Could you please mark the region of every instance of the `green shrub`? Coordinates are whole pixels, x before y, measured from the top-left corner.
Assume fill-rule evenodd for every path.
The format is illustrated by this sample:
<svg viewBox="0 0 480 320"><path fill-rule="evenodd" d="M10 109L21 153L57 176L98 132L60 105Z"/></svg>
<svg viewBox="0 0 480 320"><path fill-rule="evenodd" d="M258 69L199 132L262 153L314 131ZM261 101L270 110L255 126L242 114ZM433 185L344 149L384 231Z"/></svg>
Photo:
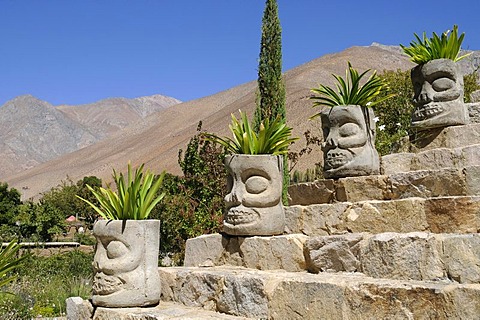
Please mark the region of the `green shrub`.
<svg viewBox="0 0 480 320"><path fill-rule="evenodd" d="M479 76L476 70L470 74L465 75L464 78L464 99L465 103L470 103L471 101L470 97L473 92L479 90L480 90L480 86L478 82L479 78Z"/></svg>
<svg viewBox="0 0 480 320"><path fill-rule="evenodd" d="M388 85L388 89L379 94L382 96L393 95L392 99L377 104L374 109L376 117L376 138L375 142L376 148L381 156L395 152L399 149L403 137L408 136L411 122L411 114L414 107L412 103L413 94L413 87L411 81L409 70L405 71L398 70L396 71L385 71L379 75Z"/></svg>
<svg viewBox="0 0 480 320"><path fill-rule="evenodd" d="M153 217L161 220L160 238L160 252L161 258L168 257L172 259L174 264L178 265L183 262L185 243L187 239L205 234L219 232L224 206L224 197L226 193L226 173L223 163L225 154L223 148L202 138L201 121L197 129L197 134L191 138L184 153L180 149L178 162L183 172L183 176L178 176L166 174L161 191L166 193L163 201L151 212Z"/></svg>
<svg viewBox="0 0 480 320"><path fill-rule="evenodd" d="M87 300L91 295L91 282L93 272L92 267L93 257L93 253L84 253L78 250L72 251L47 257L36 256L30 255L25 258L25 262L16 272L18 279L7 286L3 288L3 292L11 292L15 295L4 294L0 294L0 313L5 315L3 319L30 319L39 315L46 316L56 316L65 315L66 310L65 299L71 296L79 296Z"/></svg>

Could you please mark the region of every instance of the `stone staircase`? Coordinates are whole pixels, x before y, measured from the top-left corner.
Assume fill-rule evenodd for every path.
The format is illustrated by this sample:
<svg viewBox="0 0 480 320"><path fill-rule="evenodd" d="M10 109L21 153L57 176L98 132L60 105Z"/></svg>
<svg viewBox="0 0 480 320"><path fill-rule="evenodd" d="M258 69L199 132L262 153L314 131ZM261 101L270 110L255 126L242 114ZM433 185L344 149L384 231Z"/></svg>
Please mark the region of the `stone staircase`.
<svg viewBox="0 0 480 320"><path fill-rule="evenodd" d="M480 319L480 227L480 124L474 124L445 128L418 140L413 152L395 154L382 157L382 175L317 181L293 186L289 191L293 204L286 208L286 227L284 235L269 237L235 237L217 234L207 235L188 240L184 267L159 268L162 284L162 302L216 312L219 317L225 315L255 319Z"/></svg>

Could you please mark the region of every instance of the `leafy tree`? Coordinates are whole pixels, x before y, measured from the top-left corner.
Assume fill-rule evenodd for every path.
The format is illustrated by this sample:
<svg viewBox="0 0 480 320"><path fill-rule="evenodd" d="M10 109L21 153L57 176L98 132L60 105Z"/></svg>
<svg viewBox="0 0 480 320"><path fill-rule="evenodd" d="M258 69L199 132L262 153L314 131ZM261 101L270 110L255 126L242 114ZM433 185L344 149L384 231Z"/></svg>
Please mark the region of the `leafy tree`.
<svg viewBox="0 0 480 320"><path fill-rule="evenodd" d="M10 224L15 223L15 218L18 213L18 207L21 203L20 197L21 197L20 193L16 189L12 188L9 189L7 183L0 183L0 224Z"/></svg>
<svg viewBox="0 0 480 320"><path fill-rule="evenodd" d="M60 212L64 219L74 214L77 218L84 218L87 225L92 226L98 215L93 208L83 201L78 198L77 195L97 205L98 205L98 202L94 195L88 190L87 185L89 185L93 188L101 187L102 183L102 180L94 176L88 176L74 183L69 177L58 186L43 194L42 203L50 205Z"/></svg>
<svg viewBox="0 0 480 320"><path fill-rule="evenodd" d="M378 99L393 94L392 98L377 104L374 108L375 114L378 119L376 123L376 148L380 155L385 155L396 151L399 147L403 136L408 136L411 122L411 114L413 110L412 98L414 93L409 70L406 71L399 70L395 71L385 71L378 76L388 83L388 89L381 92Z"/></svg>
<svg viewBox="0 0 480 320"><path fill-rule="evenodd" d="M279 114L284 121L286 116L285 105L285 88L282 76L282 59L281 36L281 30L280 21L278 17L278 8L276 0L267 0L262 21L262 32L258 71L258 86L257 107L255 111L254 122L254 128L257 132L263 119L268 119L272 122Z"/></svg>
<svg viewBox="0 0 480 320"><path fill-rule="evenodd" d="M178 264L183 261L186 240L203 234L218 232L222 217L224 206L224 197L226 193L226 174L223 164L224 153L222 148L217 145L202 138L200 122L195 136L191 138L184 153L180 149L178 162L183 172L183 176L177 176L169 174L165 175L162 188L159 192L166 192L163 200L150 215L161 220L160 241L160 252L162 256L172 256L174 263Z"/></svg>
<svg viewBox="0 0 480 320"><path fill-rule="evenodd" d="M284 122L286 121L285 94L285 86L282 75L282 47L281 43L282 37L282 32L278 13L277 0L266 0L265 8L262 20L262 33L259 58L258 73L258 84L257 105L254 116L253 123L254 130L258 132L262 121L267 118L271 123L279 115ZM288 159L284 157L283 201L285 204L289 201L287 195L289 180Z"/></svg>

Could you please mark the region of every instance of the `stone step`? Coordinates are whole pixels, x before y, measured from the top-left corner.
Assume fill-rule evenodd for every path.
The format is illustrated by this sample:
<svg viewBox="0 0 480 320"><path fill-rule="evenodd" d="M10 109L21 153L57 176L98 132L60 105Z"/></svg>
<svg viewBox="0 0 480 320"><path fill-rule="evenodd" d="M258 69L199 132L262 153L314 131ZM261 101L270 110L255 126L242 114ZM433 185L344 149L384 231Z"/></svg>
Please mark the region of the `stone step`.
<svg viewBox="0 0 480 320"><path fill-rule="evenodd" d="M341 178L337 180L329 179L318 180L314 182L291 185L288 190L290 205L304 205L340 202L355 202L369 200L392 200L413 197L420 197L424 198L450 196L469 196L480 195L480 165L461 168L445 168L434 170L422 170L406 172L393 173L386 175L377 175Z"/></svg>
<svg viewBox="0 0 480 320"><path fill-rule="evenodd" d="M320 204L304 206L300 205L285 207L286 224L285 233L290 234L304 234L310 236L368 232L374 234L388 232L395 232L404 233L420 231L436 233L477 233L480 229L480 196L461 196L457 197L412 198L393 200L378 200L354 202L345 202L329 204Z"/></svg>
<svg viewBox="0 0 480 320"><path fill-rule="evenodd" d="M418 152L440 148L453 148L464 147L477 144L480 144L480 123L473 123L466 125L445 127L445 128L432 129L418 133L416 136L411 139L410 152Z"/></svg>
<svg viewBox="0 0 480 320"><path fill-rule="evenodd" d="M278 271L264 271L233 267L213 267L207 268L170 267L159 269L162 285L162 300L175 302L233 315L261 319L476 319L480 313L480 284L459 284L446 281L433 282L410 280L376 279L361 274L335 273L324 273L318 274Z"/></svg>
<svg viewBox="0 0 480 320"><path fill-rule="evenodd" d="M158 306L152 307L130 308L109 308L99 307L94 310L91 306L87 311L84 305L90 303L79 297L67 298L67 318L71 320L85 320L89 319L98 320L163 320L172 319L193 320L202 319L247 320L251 318L229 315L196 307L190 307L183 304L162 301Z"/></svg>
<svg viewBox="0 0 480 320"><path fill-rule="evenodd" d="M411 280L451 280L461 283L480 283L480 234L435 234L423 232L411 233L383 233L374 235L367 233L352 233L339 235L310 237L298 234L264 237L234 237L217 234L205 235L187 240L184 264L187 267L208 267L228 265L245 267L250 269L267 270L281 269L291 272L302 272L307 270L314 273L325 272L360 272L370 277Z"/></svg>
<svg viewBox="0 0 480 320"><path fill-rule="evenodd" d="M383 175L396 174L394 173L422 170L434 170L444 168L454 168L461 169L467 167L480 165L480 144L477 144L468 146L450 149L451 148L438 148L430 150L427 150L416 153L397 153L384 156L381 159L381 171Z"/></svg>

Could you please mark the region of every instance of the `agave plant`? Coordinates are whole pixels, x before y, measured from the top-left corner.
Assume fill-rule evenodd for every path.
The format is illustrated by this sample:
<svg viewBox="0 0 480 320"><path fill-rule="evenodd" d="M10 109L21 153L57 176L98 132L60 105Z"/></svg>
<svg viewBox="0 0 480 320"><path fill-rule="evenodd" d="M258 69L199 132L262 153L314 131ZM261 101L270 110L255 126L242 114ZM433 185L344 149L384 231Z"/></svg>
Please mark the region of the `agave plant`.
<svg viewBox="0 0 480 320"><path fill-rule="evenodd" d="M28 255L24 255L20 257L17 257L17 254L21 246L17 244L16 241L11 241L6 247L0 250L0 287L4 286L14 280L15 280L16 276L8 276L8 273L19 266Z"/></svg>
<svg viewBox="0 0 480 320"><path fill-rule="evenodd" d="M370 70L369 69L359 75L357 70L353 68L350 62L348 62L348 68L346 71L346 79L334 74L331 75L337 80L336 91L328 86L321 85L317 88L310 90L314 93L319 95L310 97L310 99L315 100L313 107L320 106L334 107L344 105L358 105L366 107L371 107L387 99L391 98L393 94L388 95L382 98L378 98L378 97L382 91L388 88L387 84L374 72L363 85L360 84L362 79ZM319 116L320 112L311 117L313 118Z"/></svg>
<svg viewBox="0 0 480 320"><path fill-rule="evenodd" d="M292 128L286 125L279 116L274 121L270 122L269 119L265 119L260 125L258 135L253 129L248 120L247 114L240 111L241 120L238 120L232 113L232 123L228 126L233 135L233 139L226 137L222 138L210 133L203 133L207 140L215 142L225 147L227 151L233 154L251 154L249 155L263 154L282 155L288 153L288 145L299 138L291 138Z"/></svg>
<svg viewBox="0 0 480 320"><path fill-rule="evenodd" d="M471 53L458 57L465 34L466 33L462 33L459 38L458 33L458 26L454 25L451 34L449 30L443 33L439 37L434 31L431 39L427 38L424 31L422 39L415 33L414 35L417 40L410 43L410 47L406 47L400 44L401 47L406 54L411 57L411 61L418 64L422 64L435 59L449 59L455 62L467 57Z"/></svg>
<svg viewBox="0 0 480 320"><path fill-rule="evenodd" d="M117 192L113 191L108 185L107 189L101 187L97 190L87 185L88 189L90 190L100 203L100 207L85 199L78 196L77 197L89 204L99 215L108 220L140 220L147 219L150 213L157 203L164 197L165 193L157 195L165 174L164 172L155 180L154 174L148 171L143 172L144 164L135 170L135 173L132 172L131 163L128 163L128 170L126 180L122 173L119 174L113 169L113 178L116 185Z"/></svg>

